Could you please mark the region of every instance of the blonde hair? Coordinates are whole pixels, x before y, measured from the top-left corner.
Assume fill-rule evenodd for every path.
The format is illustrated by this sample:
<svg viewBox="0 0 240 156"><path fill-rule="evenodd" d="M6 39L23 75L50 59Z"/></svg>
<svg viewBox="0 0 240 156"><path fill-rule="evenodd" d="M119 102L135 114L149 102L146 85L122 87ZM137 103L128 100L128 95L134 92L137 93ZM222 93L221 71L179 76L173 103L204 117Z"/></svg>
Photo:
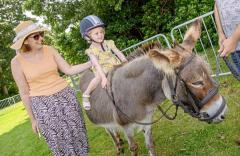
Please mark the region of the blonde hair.
<svg viewBox="0 0 240 156"><path fill-rule="evenodd" d="M90 35L91 35L92 30L97 29L95 28L99 28L100 27L96 27L92 29L87 32L87 35L90 40L87 40L87 41L90 45L92 43ZM105 28L103 27L101 27L103 31L103 32L105 36Z"/></svg>

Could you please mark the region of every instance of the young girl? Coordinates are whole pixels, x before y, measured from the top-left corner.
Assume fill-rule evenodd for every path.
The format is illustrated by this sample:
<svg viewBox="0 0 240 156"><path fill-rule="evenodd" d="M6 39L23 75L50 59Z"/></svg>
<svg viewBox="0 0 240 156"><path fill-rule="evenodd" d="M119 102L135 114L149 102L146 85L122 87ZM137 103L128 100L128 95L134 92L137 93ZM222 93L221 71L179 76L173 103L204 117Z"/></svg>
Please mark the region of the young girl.
<svg viewBox="0 0 240 156"><path fill-rule="evenodd" d="M95 76L89 84L82 96L83 98L83 106L86 110L90 110L91 107L89 99L91 93L101 81L101 85L104 89L107 83L106 73L113 68L114 65L118 65L122 62L126 62L127 60L120 50L115 46L114 41L110 40L104 40L105 31L104 27L104 23L102 21L99 17L92 15L90 15L86 17L80 22L80 34L81 32L83 38L87 40L90 44L90 46L85 52L89 57L93 65L93 71L95 75Z"/></svg>

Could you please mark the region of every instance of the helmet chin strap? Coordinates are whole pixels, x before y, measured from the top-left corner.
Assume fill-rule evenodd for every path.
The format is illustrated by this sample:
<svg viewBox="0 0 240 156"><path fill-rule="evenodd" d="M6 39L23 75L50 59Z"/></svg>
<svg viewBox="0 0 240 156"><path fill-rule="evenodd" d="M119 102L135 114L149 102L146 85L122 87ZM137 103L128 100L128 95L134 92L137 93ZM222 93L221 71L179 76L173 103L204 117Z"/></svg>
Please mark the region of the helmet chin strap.
<svg viewBox="0 0 240 156"><path fill-rule="evenodd" d="M86 37L88 37L90 41L100 44L103 51L105 51L103 44L104 40L102 42L98 42L94 40L88 36Z"/></svg>

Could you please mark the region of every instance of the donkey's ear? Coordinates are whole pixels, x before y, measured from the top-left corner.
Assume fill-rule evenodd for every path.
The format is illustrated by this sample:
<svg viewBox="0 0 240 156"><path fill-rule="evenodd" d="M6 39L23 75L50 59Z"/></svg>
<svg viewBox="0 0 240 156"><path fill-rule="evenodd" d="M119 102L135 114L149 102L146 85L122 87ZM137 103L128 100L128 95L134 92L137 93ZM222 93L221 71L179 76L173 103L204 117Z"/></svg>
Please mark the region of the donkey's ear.
<svg viewBox="0 0 240 156"><path fill-rule="evenodd" d="M197 41L200 37L201 33L201 19L198 19L192 23L190 27L187 31L184 36L183 43L181 44L184 48L190 52L192 52L192 50L194 47Z"/></svg>
<svg viewBox="0 0 240 156"><path fill-rule="evenodd" d="M169 57L167 57L162 53L160 51L156 49L151 49L149 53L149 57L152 59L159 60L165 60L165 61L169 62L171 61L167 58Z"/></svg>
<svg viewBox="0 0 240 156"><path fill-rule="evenodd" d="M165 72L166 73L172 74L173 73L175 68L179 66L182 60L182 59L181 55L174 51L170 50L164 50L152 49L151 51L150 49L149 55L148 53L150 59L152 60L156 68L157 68Z"/></svg>

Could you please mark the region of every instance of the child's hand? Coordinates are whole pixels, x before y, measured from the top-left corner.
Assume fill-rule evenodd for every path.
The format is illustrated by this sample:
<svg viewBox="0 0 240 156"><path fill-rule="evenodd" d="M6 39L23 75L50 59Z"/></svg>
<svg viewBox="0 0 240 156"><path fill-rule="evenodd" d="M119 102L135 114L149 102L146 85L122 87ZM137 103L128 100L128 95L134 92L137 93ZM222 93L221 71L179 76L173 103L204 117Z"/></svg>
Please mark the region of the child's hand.
<svg viewBox="0 0 240 156"><path fill-rule="evenodd" d="M107 78L105 77L103 78L102 79L101 84L102 88L106 88L107 82Z"/></svg>

